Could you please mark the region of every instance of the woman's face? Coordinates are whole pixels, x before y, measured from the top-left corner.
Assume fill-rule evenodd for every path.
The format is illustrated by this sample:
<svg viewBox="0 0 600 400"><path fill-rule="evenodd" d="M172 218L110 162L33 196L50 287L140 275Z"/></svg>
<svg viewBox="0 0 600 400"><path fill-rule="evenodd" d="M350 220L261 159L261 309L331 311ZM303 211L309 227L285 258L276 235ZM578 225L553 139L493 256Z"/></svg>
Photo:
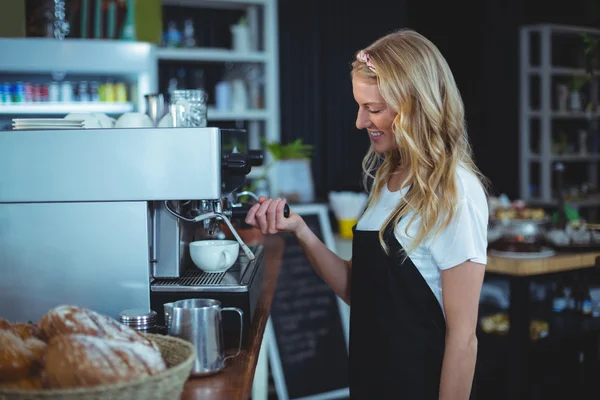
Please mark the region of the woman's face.
<svg viewBox="0 0 600 400"><path fill-rule="evenodd" d="M373 150L379 153L384 153L393 151L397 149L397 145L392 130L392 123L397 113L390 108L381 95L377 83L370 80L359 77L353 77L352 82L354 97L359 106L356 123L356 127L360 130L367 129L371 141Z"/></svg>

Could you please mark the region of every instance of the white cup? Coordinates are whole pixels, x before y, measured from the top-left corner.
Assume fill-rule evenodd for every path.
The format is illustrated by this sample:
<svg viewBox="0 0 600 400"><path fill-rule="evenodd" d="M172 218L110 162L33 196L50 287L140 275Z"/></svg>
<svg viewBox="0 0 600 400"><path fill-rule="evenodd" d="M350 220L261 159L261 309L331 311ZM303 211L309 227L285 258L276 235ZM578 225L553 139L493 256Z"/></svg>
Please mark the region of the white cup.
<svg viewBox="0 0 600 400"><path fill-rule="evenodd" d="M115 123L115 128L151 128L155 126L149 116L145 114L136 112L131 112L129 113L125 113L119 117Z"/></svg>
<svg viewBox="0 0 600 400"><path fill-rule="evenodd" d="M238 258L239 252L239 242L231 240L203 240L199 241L191 242L189 246L190 254L192 260L196 266L205 272L210 273L219 273L224 272L232 266Z"/></svg>

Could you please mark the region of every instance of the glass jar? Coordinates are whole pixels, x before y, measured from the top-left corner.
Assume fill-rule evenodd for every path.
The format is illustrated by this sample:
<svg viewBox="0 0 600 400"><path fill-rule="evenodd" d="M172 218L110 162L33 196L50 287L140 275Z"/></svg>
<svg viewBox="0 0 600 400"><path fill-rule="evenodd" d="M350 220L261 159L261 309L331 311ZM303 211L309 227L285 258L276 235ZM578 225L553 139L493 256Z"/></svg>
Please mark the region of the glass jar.
<svg viewBox="0 0 600 400"><path fill-rule="evenodd" d="M171 115L172 127L194 127L201 128L207 126L207 103L208 97L206 91L199 89L194 90L174 90L171 95L169 110Z"/></svg>

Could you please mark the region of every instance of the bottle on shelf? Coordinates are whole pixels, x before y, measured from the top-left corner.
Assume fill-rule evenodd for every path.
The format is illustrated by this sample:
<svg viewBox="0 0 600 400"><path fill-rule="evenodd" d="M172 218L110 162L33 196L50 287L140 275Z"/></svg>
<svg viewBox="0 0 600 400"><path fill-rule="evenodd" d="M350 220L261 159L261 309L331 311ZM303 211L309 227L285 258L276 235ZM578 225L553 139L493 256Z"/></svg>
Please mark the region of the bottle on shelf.
<svg viewBox="0 0 600 400"><path fill-rule="evenodd" d="M556 313L561 313L567 310L567 299L565 289L562 280L558 280L554 285L554 290L552 294L552 311Z"/></svg>
<svg viewBox="0 0 600 400"><path fill-rule="evenodd" d="M582 280L582 292L581 311L582 315L587 316L585 317L592 316L592 300L589 287L586 282Z"/></svg>

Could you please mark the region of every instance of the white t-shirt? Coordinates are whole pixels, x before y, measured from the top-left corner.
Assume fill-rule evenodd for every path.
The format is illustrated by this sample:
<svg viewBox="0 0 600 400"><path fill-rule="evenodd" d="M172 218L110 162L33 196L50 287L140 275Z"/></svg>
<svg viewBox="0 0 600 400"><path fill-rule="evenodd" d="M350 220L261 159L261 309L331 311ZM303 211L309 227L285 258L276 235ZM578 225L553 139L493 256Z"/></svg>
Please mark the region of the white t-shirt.
<svg viewBox="0 0 600 400"><path fill-rule="evenodd" d="M441 271L457 266L467 261L483 264L487 264L487 242L488 208L487 201L484 190L478 178L467 170L460 167L457 172L457 186L459 199L454 216L449 225L434 238L427 238L416 248L408 252L409 257L420 272L443 308L443 301L441 279ZM378 202L367 210L359 220L356 229L366 231L379 231L388 217L408 190L408 187L391 193L385 184ZM414 210L403 217L395 229L395 236L404 249L408 249L420 226L420 217L416 218L411 225L407 236L406 227L414 214Z"/></svg>

